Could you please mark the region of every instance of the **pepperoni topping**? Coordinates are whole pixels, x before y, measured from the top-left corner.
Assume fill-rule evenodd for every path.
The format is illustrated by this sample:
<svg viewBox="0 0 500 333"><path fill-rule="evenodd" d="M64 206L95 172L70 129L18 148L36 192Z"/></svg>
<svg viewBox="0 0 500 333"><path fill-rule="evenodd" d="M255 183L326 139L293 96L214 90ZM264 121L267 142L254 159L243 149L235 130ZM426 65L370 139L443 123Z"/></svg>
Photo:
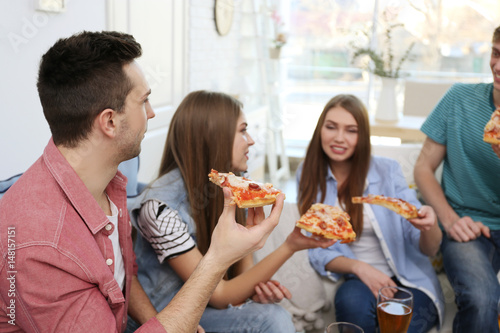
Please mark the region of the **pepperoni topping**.
<svg viewBox="0 0 500 333"><path fill-rule="evenodd" d="M248 186L249 189L252 190L260 190L261 188L258 184L254 183L249 183Z"/></svg>
<svg viewBox="0 0 500 333"><path fill-rule="evenodd" d="M230 187L230 183L227 177L222 177L225 179L223 180L225 181L221 182L221 186Z"/></svg>

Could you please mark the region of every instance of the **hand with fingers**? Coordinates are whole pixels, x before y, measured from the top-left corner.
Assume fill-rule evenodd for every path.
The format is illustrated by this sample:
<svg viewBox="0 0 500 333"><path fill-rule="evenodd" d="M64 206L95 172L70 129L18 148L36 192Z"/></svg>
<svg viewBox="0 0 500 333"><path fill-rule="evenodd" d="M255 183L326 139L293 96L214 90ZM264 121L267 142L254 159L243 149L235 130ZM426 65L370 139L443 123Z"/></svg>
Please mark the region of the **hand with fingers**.
<svg viewBox="0 0 500 333"><path fill-rule="evenodd" d="M459 218L448 228L444 227L448 235L448 236L458 242L467 242L475 239L483 235L488 238L490 237L490 229L482 223L474 220L468 216L463 217Z"/></svg>
<svg viewBox="0 0 500 333"><path fill-rule="evenodd" d="M231 196L231 192L228 188L224 188L224 209L212 234L211 246L208 251L217 255L213 255L222 266L228 266L241 259L251 253L263 247L269 235L277 225L283 208L284 194L278 196L269 216L266 219L262 208L250 209L247 220L248 227L243 226L235 221L235 205L232 201Z"/></svg>
<svg viewBox="0 0 500 333"><path fill-rule="evenodd" d="M422 231L426 231L430 230L433 226L437 225L437 218L434 210L431 206L423 205L418 212L418 216L417 218L409 219L408 221L416 228Z"/></svg>
<svg viewBox="0 0 500 333"><path fill-rule="evenodd" d="M306 249L321 247L322 248L326 248L334 244L335 244L336 240L328 239L323 237L315 236L307 236L303 234L300 228L296 227L289 235L286 240L286 242L293 251L298 251Z"/></svg>
<svg viewBox="0 0 500 333"><path fill-rule="evenodd" d="M261 282L255 286L255 295L251 298L255 302L264 304L273 303L278 303L285 298L290 299L292 296L290 292L285 286L281 285L278 281L272 280L265 283Z"/></svg>
<svg viewBox="0 0 500 333"><path fill-rule="evenodd" d="M359 261L355 269L355 273L362 282L369 287L370 290L377 299L378 295L379 288L390 286L397 286L395 282L387 275L370 265L366 263Z"/></svg>

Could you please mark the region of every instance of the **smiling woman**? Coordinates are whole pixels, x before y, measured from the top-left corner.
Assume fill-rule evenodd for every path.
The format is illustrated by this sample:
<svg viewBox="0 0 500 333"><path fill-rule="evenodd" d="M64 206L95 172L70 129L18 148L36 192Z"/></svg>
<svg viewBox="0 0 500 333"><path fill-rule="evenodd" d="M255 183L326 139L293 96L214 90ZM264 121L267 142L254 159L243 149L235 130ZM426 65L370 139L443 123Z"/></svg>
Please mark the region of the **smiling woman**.
<svg viewBox="0 0 500 333"><path fill-rule="evenodd" d="M357 237L356 241L346 244L337 243L326 249L309 249L309 261L318 273L336 280L342 276L345 280L338 289L335 295L336 320L354 323L362 327L365 332L375 332L377 325L375 313L377 290L383 286L409 286L415 296L414 326L408 332L422 331L422 324L426 332L435 325L442 316L444 307L439 282L427 256L437 253L442 236L434 211L430 206L422 206L413 190L408 187L398 162L392 159L371 155L368 115L366 109L358 98L352 95L337 95L327 103L319 119L303 163L297 170L297 180L299 191L298 201L300 213L306 212L312 204L318 202L338 207L348 214ZM408 202L419 208L418 215L404 218L383 207L354 204L352 197L382 194ZM423 317L424 308L428 313Z"/></svg>

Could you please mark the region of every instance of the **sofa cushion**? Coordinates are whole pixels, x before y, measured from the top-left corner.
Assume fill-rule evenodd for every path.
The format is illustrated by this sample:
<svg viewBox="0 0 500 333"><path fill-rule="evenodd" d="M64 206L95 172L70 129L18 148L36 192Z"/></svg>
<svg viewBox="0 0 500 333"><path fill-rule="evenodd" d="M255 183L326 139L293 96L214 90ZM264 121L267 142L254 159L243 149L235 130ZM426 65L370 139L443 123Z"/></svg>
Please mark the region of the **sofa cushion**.
<svg viewBox="0 0 500 333"><path fill-rule="evenodd" d="M323 310L331 308L332 299L327 299L327 295L322 279L314 270L309 263L307 249L296 253L282 265L272 278L278 281L291 291L292 297L290 300L283 300L280 304L291 313L297 331L301 331L315 329L324 329L325 324L321 314ZM263 248L253 254L256 263L276 249L285 241L287 237L293 230L296 222L300 217L296 202L285 202L278 226L275 228L267 240ZM270 205L264 208L267 217L270 211Z"/></svg>
<svg viewBox="0 0 500 333"><path fill-rule="evenodd" d="M16 175L9 178L5 180L0 181L0 198L4 195L11 186L21 177L22 173L17 175Z"/></svg>

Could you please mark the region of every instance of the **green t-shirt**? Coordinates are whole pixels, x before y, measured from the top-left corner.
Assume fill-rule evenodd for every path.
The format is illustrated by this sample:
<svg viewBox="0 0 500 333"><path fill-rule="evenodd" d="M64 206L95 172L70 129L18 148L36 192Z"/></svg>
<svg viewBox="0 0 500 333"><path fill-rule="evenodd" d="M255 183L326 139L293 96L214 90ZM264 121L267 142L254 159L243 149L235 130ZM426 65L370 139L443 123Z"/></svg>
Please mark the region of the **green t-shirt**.
<svg viewBox="0 0 500 333"><path fill-rule="evenodd" d="M440 101L421 127L422 131L431 139L438 143L446 146L446 155L444 159L443 171L441 183L446 197L449 203L459 216L470 216L473 220L482 222L493 230L500 230L500 159L492 149L490 144L482 141L484 128L496 108L493 101L493 85L484 83L476 84L463 84L459 83L453 85Z"/></svg>

